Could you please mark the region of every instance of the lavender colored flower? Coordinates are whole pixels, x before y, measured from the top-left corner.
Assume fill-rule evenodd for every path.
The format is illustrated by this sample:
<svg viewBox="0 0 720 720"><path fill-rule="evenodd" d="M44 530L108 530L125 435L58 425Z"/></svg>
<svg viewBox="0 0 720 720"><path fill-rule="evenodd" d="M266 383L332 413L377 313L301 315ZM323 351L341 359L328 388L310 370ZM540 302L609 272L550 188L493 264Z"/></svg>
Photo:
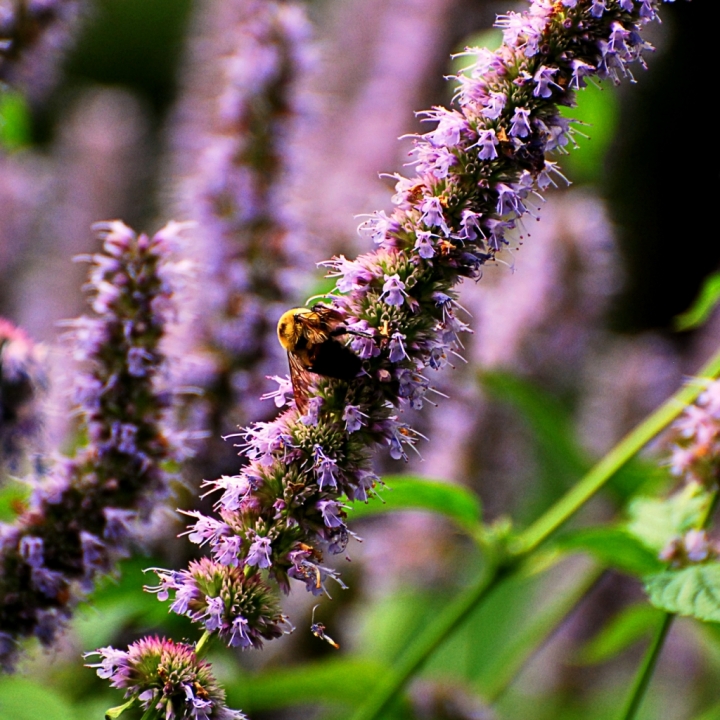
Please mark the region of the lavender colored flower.
<svg viewBox="0 0 720 720"><path fill-rule="evenodd" d="M675 440L671 448L670 466L673 474L680 476L687 482L696 482L704 485L711 489L717 489L720 472L720 381L713 381L695 403L687 408L674 424Z"/></svg>
<svg viewBox="0 0 720 720"><path fill-rule="evenodd" d="M44 364L44 353L41 347L34 345L24 332L0 317L0 471L5 463L11 471L15 469L24 450L31 442L36 441L41 424L37 402L37 398L47 386Z"/></svg>
<svg viewBox="0 0 720 720"><path fill-rule="evenodd" d="M343 552L349 538L343 499L366 500L379 480L370 470L371 453L384 445L394 459L405 458L421 436L398 418L401 410L422 408L432 387L429 372L447 364L448 355L462 351L461 335L468 330L456 301L455 287L463 278L480 279L483 265L511 241L508 236L528 210L528 197L557 170L544 154L567 143L572 132L557 106L573 104L572 81L579 67L592 67L596 76L618 78L646 47L638 32L648 19L637 4L631 12L609 0L601 17L594 17L592 0L579 0L573 4L536 0L526 14L512 13L500 19L506 41L497 52L467 51L476 62L459 76L458 110L433 109L426 117L439 121L436 129L415 139L418 176L397 179L394 213L372 213L358 229L374 243L375 249L351 262L342 256L326 263L337 285L329 300L349 332L347 342L363 361L362 372L350 382L318 376L310 395L319 399L310 419L293 404L271 423L256 423L241 433L246 464L238 474L253 490L240 495L218 483L223 494L217 504L221 520L198 520L190 536L207 542L214 560L224 567L236 567L248 577L267 574L286 592L295 578L315 595L326 591L326 582L338 576L323 564L323 552ZM623 47L609 44L618 24L628 32ZM233 564L228 559L228 539L235 537L238 556ZM431 158L447 157L443 149L455 159L441 170ZM490 137L498 156L481 158ZM233 622L241 639L249 631L243 619ZM210 611L198 621L215 626L218 617ZM423 239L433 236L432 256Z"/></svg>
<svg viewBox="0 0 720 720"><path fill-rule="evenodd" d="M256 575L246 576L241 569L204 558L198 561L192 561L186 571L155 570L160 580L159 586L146 588L158 594L159 599L164 600L174 591L175 597L171 610L203 624L206 630L217 633L230 646L261 648L264 641L276 638L291 629L287 619L280 611L276 594Z"/></svg>
<svg viewBox="0 0 720 720"><path fill-rule="evenodd" d="M99 677L110 681L112 687L125 690L125 697L133 699L145 711L155 711L157 717L191 720L242 720L246 717L239 711L230 710L225 704L225 693L212 675L209 664L198 659L193 647L156 636L142 639L130 645L126 652L108 646L85 656L100 655L100 662L88 664L88 667L95 668Z"/></svg>
<svg viewBox="0 0 720 720"><path fill-rule="evenodd" d="M5 81L23 88L34 99L40 99L51 89L60 70L60 55L70 41L86 3L81 0L54 0L24 1L20 3L3 3L0 7L0 82Z"/></svg>
<svg viewBox="0 0 720 720"><path fill-rule="evenodd" d="M172 296L182 265L171 262L170 255L182 225L170 224L152 237L138 235L118 221L97 224L96 229L104 244L104 253L86 257L91 264L90 281L87 286L93 306L102 310L100 317L69 322L76 331L75 355L86 363L81 381L83 405L79 407L90 442L71 459L59 460L35 488L26 510L13 525L3 526L0 538L0 629L7 651L0 660L10 666L19 640L35 634L45 645L51 643L80 597L91 588L98 575L106 572L127 549L131 525L137 516L144 516L166 492L168 478L161 464L177 458L178 442L166 422L172 395L159 385L164 359L158 345L173 314ZM139 349L144 360L144 373L133 372L133 349Z"/></svg>
<svg viewBox="0 0 720 720"><path fill-rule="evenodd" d="M256 397L270 387L267 379L285 372L286 358L274 339L279 308L298 302L296 288L303 277L304 257L298 223L287 214L285 184L291 162L289 142L302 111L295 89L309 62L309 25L301 5L273 0L210 0L197 5L195 41L189 49L190 61L183 96L173 134L173 174L178 178L173 213L192 218L202 229L194 239L198 273L193 311L198 321L188 325L181 339L183 353L195 359L180 382L202 389L195 408L199 426L212 438L198 453L194 466L206 476L233 473L237 456L230 444L220 443L220 437L255 418L272 416L273 407L259 405Z"/></svg>

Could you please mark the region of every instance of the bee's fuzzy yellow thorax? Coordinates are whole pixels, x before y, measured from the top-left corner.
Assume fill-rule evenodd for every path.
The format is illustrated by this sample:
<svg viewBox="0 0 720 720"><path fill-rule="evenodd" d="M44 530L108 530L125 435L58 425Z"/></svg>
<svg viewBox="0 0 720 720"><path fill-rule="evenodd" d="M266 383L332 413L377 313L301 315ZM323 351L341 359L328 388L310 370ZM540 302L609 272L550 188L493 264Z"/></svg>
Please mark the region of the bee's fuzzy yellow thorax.
<svg viewBox="0 0 720 720"><path fill-rule="evenodd" d="M295 319L298 314L311 312L306 308L295 308L285 312L280 318L277 327L277 334L280 344L288 351L292 351L297 343L299 334L302 332L302 328L298 325Z"/></svg>

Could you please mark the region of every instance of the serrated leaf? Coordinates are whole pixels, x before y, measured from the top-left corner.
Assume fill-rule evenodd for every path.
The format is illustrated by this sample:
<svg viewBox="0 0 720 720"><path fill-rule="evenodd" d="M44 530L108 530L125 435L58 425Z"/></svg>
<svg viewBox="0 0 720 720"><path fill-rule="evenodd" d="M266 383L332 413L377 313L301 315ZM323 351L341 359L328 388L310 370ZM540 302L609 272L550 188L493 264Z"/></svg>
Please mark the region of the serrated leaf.
<svg viewBox="0 0 720 720"><path fill-rule="evenodd" d="M671 570L647 577L645 583L645 588L651 603L656 607L668 612L691 617L704 621L720 622L720 562L711 564L695 565L677 570Z"/></svg>
<svg viewBox="0 0 720 720"><path fill-rule="evenodd" d="M640 639L653 633L656 629L663 615L663 611L646 603L641 603L626 607L603 628L583 647L578 656L577 661L581 664L596 664L608 661Z"/></svg>
<svg viewBox="0 0 720 720"><path fill-rule="evenodd" d="M720 272L712 274L706 278L700 291L696 299L688 310L674 318L674 325L677 330L684 331L696 328L703 325L720 301Z"/></svg>
<svg viewBox="0 0 720 720"><path fill-rule="evenodd" d="M649 548L657 552L662 551L672 539L698 526L709 506L712 497L703 487L696 483L689 483L682 490L667 498L657 498L639 497L631 502L628 509L630 518L626 529Z"/></svg>
<svg viewBox="0 0 720 720"><path fill-rule="evenodd" d="M381 498L373 498L367 504L359 503L352 505L349 515L351 520L383 513L405 510L426 510L446 516L465 530L471 532L477 529L481 520L481 506L479 498L472 492L461 486L404 475L397 475L384 478L387 488L380 490Z"/></svg>
<svg viewBox="0 0 720 720"><path fill-rule="evenodd" d="M633 575L642 576L659 571L664 567L658 558L657 554L649 549L636 537L623 529L614 527L599 527L585 529L569 533L558 538L555 546L563 550L583 550L588 552L608 567L612 567Z"/></svg>

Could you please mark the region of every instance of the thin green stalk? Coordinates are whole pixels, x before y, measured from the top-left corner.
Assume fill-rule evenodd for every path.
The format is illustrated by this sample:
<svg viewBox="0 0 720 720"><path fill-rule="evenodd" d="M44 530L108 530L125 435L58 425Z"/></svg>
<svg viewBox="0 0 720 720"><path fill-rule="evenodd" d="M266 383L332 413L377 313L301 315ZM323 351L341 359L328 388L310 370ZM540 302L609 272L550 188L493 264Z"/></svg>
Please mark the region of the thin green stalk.
<svg viewBox="0 0 720 720"><path fill-rule="evenodd" d="M409 647L399 660L377 685L366 703L352 716L352 720L372 720L381 716L391 703L400 690L425 661L471 612L476 607L481 603L511 570L494 566L487 567L480 581L463 592L453 601L444 610Z"/></svg>
<svg viewBox="0 0 720 720"><path fill-rule="evenodd" d="M629 434L564 496L519 537L513 549L513 559L503 564L489 566L480 581L460 595L412 644L400 660L375 688L368 700L355 714L351 720L377 720L412 676L452 631L503 581L515 575L522 566L522 559L529 555L556 530L569 519L629 460L648 442L676 418L685 407L696 399L704 388L702 380L715 378L720 372L720 348L698 373L696 381L685 385L639 426Z"/></svg>
<svg viewBox="0 0 720 720"><path fill-rule="evenodd" d="M641 704L652 676L668 633L675 617L675 614L667 613L663 618L654 638L647 651L637 675L631 692L620 720L633 720Z"/></svg>
<svg viewBox="0 0 720 720"><path fill-rule="evenodd" d="M705 378L715 378L720 372L720 349L699 372L696 379L682 387L659 408L624 438L571 489L544 514L520 535L513 549L518 556L524 556L532 551L568 520L609 481L613 475L651 440L677 417L685 407L695 401L705 387L701 380Z"/></svg>
<svg viewBox="0 0 720 720"><path fill-rule="evenodd" d="M675 613L665 613L653 642L650 646L636 677L623 714L620 720L633 720L641 704L652 676L664 642L670 627L675 617ZM697 523L697 529L704 529L709 525L720 501L720 494L717 490L713 492L711 500L702 516Z"/></svg>
<svg viewBox="0 0 720 720"><path fill-rule="evenodd" d="M529 661L549 640L566 620L568 616L596 585L603 573L603 568L594 565L581 573L567 594L562 596L532 619L528 626L520 630L518 634L493 662L494 671L489 681L482 684L480 694L487 703L494 704L514 681Z"/></svg>
<svg viewBox="0 0 720 720"><path fill-rule="evenodd" d="M198 641L195 646L195 654L198 659L202 658L208 650L210 642L212 636L210 632L206 630Z"/></svg>

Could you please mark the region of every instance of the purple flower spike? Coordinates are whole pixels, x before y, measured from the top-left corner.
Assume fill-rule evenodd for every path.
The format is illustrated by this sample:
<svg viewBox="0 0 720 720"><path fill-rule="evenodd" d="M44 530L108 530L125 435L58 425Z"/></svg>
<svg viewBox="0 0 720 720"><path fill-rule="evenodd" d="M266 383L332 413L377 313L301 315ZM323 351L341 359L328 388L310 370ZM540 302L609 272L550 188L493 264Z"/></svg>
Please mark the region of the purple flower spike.
<svg viewBox="0 0 720 720"><path fill-rule="evenodd" d="M344 517L343 499L366 501L379 481L370 468L371 452L383 445L393 458L405 460L421 436L397 419L402 409L421 409L432 387L429 374L449 364L447 357L462 350L462 334L469 331L456 300L456 287L464 278L479 280L485 264L512 241L508 236L534 208L529 197L563 176L545 155L572 142L572 127L558 109L573 104L575 91L589 76L622 78L647 47L639 34L658 4L652 0L634 4L631 11L623 0L535 0L527 13L510 13L498 19L505 40L499 51L467 50L474 63L459 74L456 109L433 108L424 118L437 122L435 129L415 137L416 176L396 178L393 213L372 212L358 229L372 247L352 262L342 256L323 263L337 284L324 300L333 319L330 338L340 358L346 348L360 361L360 370L350 377L308 373L308 408L303 416L293 404L272 422L253 424L241 434L247 463L238 476L248 479L250 491L233 494L218 481L213 484L224 491L217 528L196 522L191 535L207 541L218 567L243 573L247 580L267 575L287 593L294 578L315 596L325 592L325 582L337 574L322 564L324 552L343 552L349 536ZM201 624L226 628L230 644L245 647L252 635L253 620L244 613L222 620L206 598L219 596L203 591L182 597L181 607ZM691 468L697 459L686 451L676 464ZM695 438L700 427L687 420ZM192 602L205 603L193 611Z"/></svg>
<svg viewBox="0 0 720 720"><path fill-rule="evenodd" d="M117 220L95 226L106 252L84 258L91 263L89 290L91 302L101 316L66 323L72 330L68 338L76 341L75 354L83 359L86 366L78 381L79 412L87 428L90 443L69 460L58 461L44 481L35 488L28 510L6 531L0 549L0 634L18 640L35 634L44 644L50 644L78 601L78 589L84 593L126 553L135 519L146 517L155 502L165 494L169 478L161 467L166 461L178 458L178 446L167 421L172 395L159 384L166 371L159 345L168 320L173 316L173 280L182 270L170 260L167 238L176 236L183 226L175 224L152 237L137 234ZM3 371L25 372L27 365L15 351L16 363L3 361ZM11 665L15 648L7 644L8 653L0 659L4 666Z"/></svg>

